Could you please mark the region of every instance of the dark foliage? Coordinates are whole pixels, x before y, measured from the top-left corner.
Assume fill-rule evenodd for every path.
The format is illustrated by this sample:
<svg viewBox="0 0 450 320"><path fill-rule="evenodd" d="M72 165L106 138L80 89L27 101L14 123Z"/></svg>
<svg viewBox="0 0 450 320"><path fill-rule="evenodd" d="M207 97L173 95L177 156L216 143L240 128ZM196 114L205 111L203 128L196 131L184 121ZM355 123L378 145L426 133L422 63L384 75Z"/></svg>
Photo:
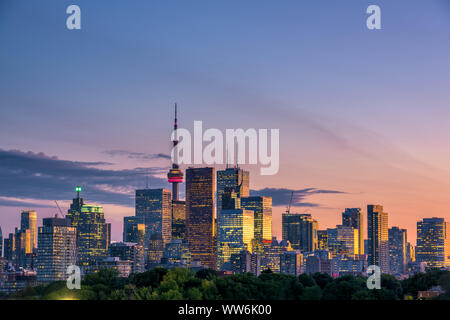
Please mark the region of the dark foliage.
<svg viewBox="0 0 450 320"><path fill-rule="evenodd" d="M250 273L224 276L219 276L216 271L205 269L195 273L187 269L172 269L156 268L143 273L132 275L128 278L119 278L117 272L105 269L85 277L83 281L81 290L67 290L65 282L55 282L44 286L28 287L21 291L8 296L9 299L85 299L89 300L108 299L116 300L125 299L143 300L148 299L196 300L200 299L209 300L221 299L226 300L396 300L417 298L418 291L427 290L434 286L440 285L446 292L435 299L450 299L450 271L430 270L426 273L418 274L401 281L390 275L382 275L381 282L381 290L368 290L367 285L367 278L360 276L345 275L335 279L326 274L317 273L312 275L303 274L297 277L290 275L274 273L270 270L264 272L258 277Z"/></svg>

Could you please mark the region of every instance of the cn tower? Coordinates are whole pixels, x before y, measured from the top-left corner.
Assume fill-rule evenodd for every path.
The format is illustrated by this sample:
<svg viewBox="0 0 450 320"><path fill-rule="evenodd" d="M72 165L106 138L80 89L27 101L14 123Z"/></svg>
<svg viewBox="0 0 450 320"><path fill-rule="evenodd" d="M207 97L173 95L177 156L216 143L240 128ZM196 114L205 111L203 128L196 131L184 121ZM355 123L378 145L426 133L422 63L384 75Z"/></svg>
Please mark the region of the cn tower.
<svg viewBox="0 0 450 320"><path fill-rule="evenodd" d="M172 200L177 202L178 198L178 184L183 182L183 174L181 170L179 169L178 160L178 153L176 147L178 143L178 139L176 133L177 127L177 104L175 104L175 111L174 128L175 136L174 134L173 147L173 160L172 167L169 171L167 177L168 175L168 182L172 184Z"/></svg>

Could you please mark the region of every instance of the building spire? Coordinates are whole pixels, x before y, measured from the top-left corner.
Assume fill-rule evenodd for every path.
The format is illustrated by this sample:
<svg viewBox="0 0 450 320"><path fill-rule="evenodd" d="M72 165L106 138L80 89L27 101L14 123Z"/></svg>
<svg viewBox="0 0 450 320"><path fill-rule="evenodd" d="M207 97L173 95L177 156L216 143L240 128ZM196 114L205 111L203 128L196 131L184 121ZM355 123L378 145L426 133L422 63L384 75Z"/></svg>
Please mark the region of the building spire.
<svg viewBox="0 0 450 320"><path fill-rule="evenodd" d="M228 156L228 145L226 145L226 169L230 168L229 167Z"/></svg>
<svg viewBox="0 0 450 320"><path fill-rule="evenodd" d="M76 186L75 190L77 193L77 199L81 198L80 197L80 194L82 190L83 189L79 186Z"/></svg>
<svg viewBox="0 0 450 320"><path fill-rule="evenodd" d="M173 151L172 167L169 171L168 176L168 182L172 184L172 200L178 200L178 184L183 182L183 174L179 168L178 161L178 153L177 148L178 142L177 131L178 127L177 116L177 102L174 106L175 111L174 126L174 131L173 146L172 153Z"/></svg>

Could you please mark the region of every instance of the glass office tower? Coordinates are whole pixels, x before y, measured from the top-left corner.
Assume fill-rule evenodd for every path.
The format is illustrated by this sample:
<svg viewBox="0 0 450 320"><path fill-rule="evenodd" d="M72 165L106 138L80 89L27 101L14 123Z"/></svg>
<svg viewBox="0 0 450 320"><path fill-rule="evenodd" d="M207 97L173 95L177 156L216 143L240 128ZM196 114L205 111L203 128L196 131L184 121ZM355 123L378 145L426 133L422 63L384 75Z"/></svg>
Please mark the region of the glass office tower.
<svg viewBox="0 0 450 320"><path fill-rule="evenodd" d="M215 270L215 222L214 218L215 200L215 169L210 167L205 168L190 168L186 170L186 196L187 236L192 262L199 262L204 266Z"/></svg>

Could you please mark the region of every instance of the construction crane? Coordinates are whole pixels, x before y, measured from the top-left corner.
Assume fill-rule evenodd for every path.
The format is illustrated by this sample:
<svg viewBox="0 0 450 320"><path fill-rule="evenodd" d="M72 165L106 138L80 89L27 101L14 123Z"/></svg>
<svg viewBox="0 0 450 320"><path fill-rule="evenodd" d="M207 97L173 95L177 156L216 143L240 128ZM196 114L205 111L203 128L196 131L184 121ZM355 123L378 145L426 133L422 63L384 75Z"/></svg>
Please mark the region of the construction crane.
<svg viewBox="0 0 450 320"><path fill-rule="evenodd" d="M57 201L55 200L56 205L60 213L62 218L64 218L64 215Z"/></svg>
<svg viewBox="0 0 450 320"><path fill-rule="evenodd" d="M289 214L290 214L290 211L293 198L294 192L295 191L292 191L290 199L289 204L287 207L286 213Z"/></svg>

